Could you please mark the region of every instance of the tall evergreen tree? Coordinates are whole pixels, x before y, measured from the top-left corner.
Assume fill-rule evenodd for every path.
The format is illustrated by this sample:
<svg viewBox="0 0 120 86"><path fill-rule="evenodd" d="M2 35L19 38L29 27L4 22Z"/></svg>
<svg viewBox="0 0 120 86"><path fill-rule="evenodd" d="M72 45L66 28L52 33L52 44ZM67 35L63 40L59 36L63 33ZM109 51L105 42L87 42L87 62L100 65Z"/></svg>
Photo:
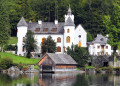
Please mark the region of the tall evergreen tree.
<svg viewBox="0 0 120 86"><path fill-rule="evenodd" d="M27 56L29 59L31 56L31 52L36 50L37 48L36 42L37 44L37 42L34 37L34 33L32 31L28 31L26 35L24 43L25 43L25 46L24 47L26 48Z"/></svg>
<svg viewBox="0 0 120 86"><path fill-rule="evenodd" d="M5 0L1 0L0 3L0 43L2 53L3 51L3 47L6 43L7 45L8 40L10 35L9 36L10 29L9 18L8 9L7 2Z"/></svg>

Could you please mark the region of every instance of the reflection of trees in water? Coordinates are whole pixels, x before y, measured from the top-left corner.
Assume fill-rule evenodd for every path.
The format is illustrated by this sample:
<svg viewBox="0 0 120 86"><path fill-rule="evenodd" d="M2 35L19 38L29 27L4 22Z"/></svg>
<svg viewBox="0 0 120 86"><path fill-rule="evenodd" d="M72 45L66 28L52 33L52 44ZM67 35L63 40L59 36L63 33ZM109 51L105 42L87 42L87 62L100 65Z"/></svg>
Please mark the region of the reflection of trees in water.
<svg viewBox="0 0 120 86"><path fill-rule="evenodd" d="M76 76L76 74L68 73L54 74L52 74L48 73L50 74L45 73L44 75L44 73L40 75L38 82L40 86L72 86L72 84L75 80Z"/></svg>
<svg viewBox="0 0 120 86"><path fill-rule="evenodd" d="M89 75L90 74L86 75L86 76L88 80L89 85L102 86L115 86L113 85L114 81L112 78L112 82L109 78L113 76L107 74L103 74Z"/></svg>
<svg viewBox="0 0 120 86"><path fill-rule="evenodd" d="M26 74L20 75L16 77L12 75L11 76L6 74L0 74L0 86L120 86L120 75L106 74L83 74L67 73L52 74L48 74L44 73L46 74L40 74L40 76L39 76L35 74Z"/></svg>
<svg viewBox="0 0 120 86"><path fill-rule="evenodd" d="M73 86L89 86L88 83L88 78L84 76L86 75L82 74L78 74L74 83L73 82Z"/></svg>
<svg viewBox="0 0 120 86"><path fill-rule="evenodd" d="M20 75L16 74L18 75L14 74L0 74L0 86L39 86L37 84L38 76L35 75L37 74L26 74Z"/></svg>
<svg viewBox="0 0 120 86"><path fill-rule="evenodd" d="M11 86L12 79L11 78L11 77L5 74L0 74L0 86ZM6 81L7 81L7 82L6 83Z"/></svg>

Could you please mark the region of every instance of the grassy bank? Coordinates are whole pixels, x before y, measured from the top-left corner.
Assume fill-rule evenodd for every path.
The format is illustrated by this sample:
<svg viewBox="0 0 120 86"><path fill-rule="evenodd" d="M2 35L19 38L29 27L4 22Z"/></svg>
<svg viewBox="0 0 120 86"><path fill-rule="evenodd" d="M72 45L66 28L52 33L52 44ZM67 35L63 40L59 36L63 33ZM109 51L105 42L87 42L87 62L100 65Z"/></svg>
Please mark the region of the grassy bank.
<svg viewBox="0 0 120 86"><path fill-rule="evenodd" d="M9 42L8 40L8 44L17 44L17 37L10 37Z"/></svg>
<svg viewBox="0 0 120 86"><path fill-rule="evenodd" d="M2 52L4 53L0 52L0 62L2 58L11 58L13 61L13 63L20 64L24 66L33 65L35 65L36 67L34 68L37 68L36 63L37 64L39 60L40 59L35 59L31 58L31 59L25 57L19 56L9 53Z"/></svg>

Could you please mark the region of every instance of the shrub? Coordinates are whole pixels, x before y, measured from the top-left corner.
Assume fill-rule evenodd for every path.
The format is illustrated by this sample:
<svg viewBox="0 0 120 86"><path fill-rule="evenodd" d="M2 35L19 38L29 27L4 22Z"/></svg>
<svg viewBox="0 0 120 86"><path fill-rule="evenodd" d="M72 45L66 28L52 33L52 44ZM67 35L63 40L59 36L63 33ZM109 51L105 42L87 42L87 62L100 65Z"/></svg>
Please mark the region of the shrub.
<svg viewBox="0 0 120 86"><path fill-rule="evenodd" d="M13 63L13 66L17 66L21 71L23 69L23 65L21 64Z"/></svg>
<svg viewBox="0 0 120 86"><path fill-rule="evenodd" d="M10 68L13 64L13 60L11 58L7 57L2 59L1 60L0 65L0 69L6 69Z"/></svg>
<svg viewBox="0 0 120 86"><path fill-rule="evenodd" d="M4 48L5 51L15 51L16 49L16 45L5 45Z"/></svg>

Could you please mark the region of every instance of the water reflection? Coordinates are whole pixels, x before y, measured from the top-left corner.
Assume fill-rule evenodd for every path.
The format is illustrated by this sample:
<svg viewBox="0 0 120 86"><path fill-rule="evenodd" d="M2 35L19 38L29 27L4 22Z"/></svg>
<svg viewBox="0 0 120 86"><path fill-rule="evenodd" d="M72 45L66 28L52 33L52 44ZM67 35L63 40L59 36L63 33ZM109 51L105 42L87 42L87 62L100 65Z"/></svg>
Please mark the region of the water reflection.
<svg viewBox="0 0 120 86"><path fill-rule="evenodd" d="M41 74L38 81L39 85L46 86L74 86L72 84L74 83L76 78L76 74L72 73L68 73L56 74L49 74L43 73L45 74Z"/></svg>
<svg viewBox="0 0 120 86"><path fill-rule="evenodd" d="M106 74L81 74L71 73L67 73L51 74L46 74L48 73L41 74L37 74L31 73L29 74L25 74L21 75L15 74L0 74L0 86L120 86L120 75Z"/></svg>

